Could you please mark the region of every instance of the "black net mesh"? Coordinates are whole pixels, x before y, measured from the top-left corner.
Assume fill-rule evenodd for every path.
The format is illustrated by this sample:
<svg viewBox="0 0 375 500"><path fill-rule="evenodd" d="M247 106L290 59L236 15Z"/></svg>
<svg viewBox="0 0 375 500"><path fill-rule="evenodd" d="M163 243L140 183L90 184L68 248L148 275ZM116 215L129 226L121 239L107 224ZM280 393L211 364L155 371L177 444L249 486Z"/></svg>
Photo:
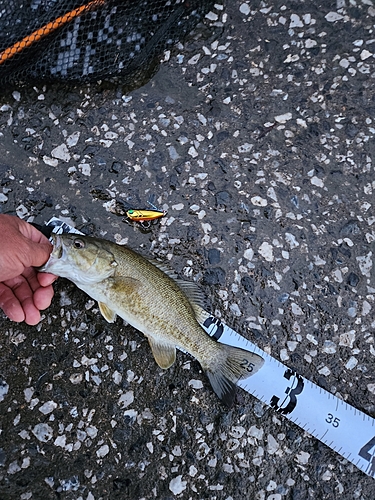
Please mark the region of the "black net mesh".
<svg viewBox="0 0 375 500"><path fill-rule="evenodd" d="M89 82L101 79L108 81L120 81L124 84L129 84L131 79L139 79L157 67L159 58L164 50L174 46L186 36L206 14L214 4L214 0L12 0L0 0L0 83L32 81L54 81Z"/></svg>

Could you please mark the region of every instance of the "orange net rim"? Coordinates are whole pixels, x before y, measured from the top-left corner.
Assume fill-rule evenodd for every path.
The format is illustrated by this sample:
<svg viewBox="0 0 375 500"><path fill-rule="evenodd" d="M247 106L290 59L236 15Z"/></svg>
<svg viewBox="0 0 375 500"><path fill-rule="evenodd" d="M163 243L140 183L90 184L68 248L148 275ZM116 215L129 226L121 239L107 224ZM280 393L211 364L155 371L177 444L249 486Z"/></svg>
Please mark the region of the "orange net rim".
<svg viewBox="0 0 375 500"><path fill-rule="evenodd" d="M106 0L92 0L88 3L72 10L41 27L6 49L0 53L0 65L11 59L16 55L24 51L24 49L29 47L43 38L49 35L56 30L70 22L70 21L91 10L101 5L105 4Z"/></svg>

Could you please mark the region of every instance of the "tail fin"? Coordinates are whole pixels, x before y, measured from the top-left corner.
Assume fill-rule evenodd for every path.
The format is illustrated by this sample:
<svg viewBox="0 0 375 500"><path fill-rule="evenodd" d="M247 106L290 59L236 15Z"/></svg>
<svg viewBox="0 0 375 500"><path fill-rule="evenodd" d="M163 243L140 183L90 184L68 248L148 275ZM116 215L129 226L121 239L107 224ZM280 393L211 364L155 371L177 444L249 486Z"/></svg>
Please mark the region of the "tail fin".
<svg viewBox="0 0 375 500"><path fill-rule="evenodd" d="M205 370L214 391L226 406L231 407L233 403L236 391L236 385L239 380L245 379L256 373L264 365L264 359L260 356L240 348L222 345L218 361L213 367Z"/></svg>

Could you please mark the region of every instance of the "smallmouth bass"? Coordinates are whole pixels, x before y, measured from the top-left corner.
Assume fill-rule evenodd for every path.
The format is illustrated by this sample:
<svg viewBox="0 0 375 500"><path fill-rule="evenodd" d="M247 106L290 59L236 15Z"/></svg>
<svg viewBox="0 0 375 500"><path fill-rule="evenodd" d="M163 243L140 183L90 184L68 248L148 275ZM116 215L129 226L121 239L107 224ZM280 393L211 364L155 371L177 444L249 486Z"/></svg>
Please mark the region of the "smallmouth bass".
<svg viewBox="0 0 375 500"><path fill-rule="evenodd" d="M105 319L111 323L119 316L146 336L157 364L163 369L169 368L176 360L176 346L187 352L197 359L207 376L215 393L228 407L232 405L235 395L237 382L254 374L260 369L264 362L263 358L256 354L242 349L219 343L210 337L199 324L206 318L207 314L200 305L201 293L194 283L178 279L174 273L158 262L149 260L129 248L104 239L66 234L59 235L53 234L53 249L48 262L38 271L51 273L70 280L78 287L98 302L99 308Z"/></svg>

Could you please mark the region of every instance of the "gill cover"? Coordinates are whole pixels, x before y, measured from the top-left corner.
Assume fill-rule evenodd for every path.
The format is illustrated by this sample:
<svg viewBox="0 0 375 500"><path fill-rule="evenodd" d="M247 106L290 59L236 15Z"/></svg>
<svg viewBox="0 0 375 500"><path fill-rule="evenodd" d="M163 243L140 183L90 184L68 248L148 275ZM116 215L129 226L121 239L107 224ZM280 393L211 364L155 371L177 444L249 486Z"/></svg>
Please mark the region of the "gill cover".
<svg viewBox="0 0 375 500"><path fill-rule="evenodd" d="M98 245L95 238L66 234L61 235L52 235L53 250L48 261L39 271L54 273L58 276L67 278L76 283L87 284L98 282L110 276L114 273L117 263L112 253Z"/></svg>

